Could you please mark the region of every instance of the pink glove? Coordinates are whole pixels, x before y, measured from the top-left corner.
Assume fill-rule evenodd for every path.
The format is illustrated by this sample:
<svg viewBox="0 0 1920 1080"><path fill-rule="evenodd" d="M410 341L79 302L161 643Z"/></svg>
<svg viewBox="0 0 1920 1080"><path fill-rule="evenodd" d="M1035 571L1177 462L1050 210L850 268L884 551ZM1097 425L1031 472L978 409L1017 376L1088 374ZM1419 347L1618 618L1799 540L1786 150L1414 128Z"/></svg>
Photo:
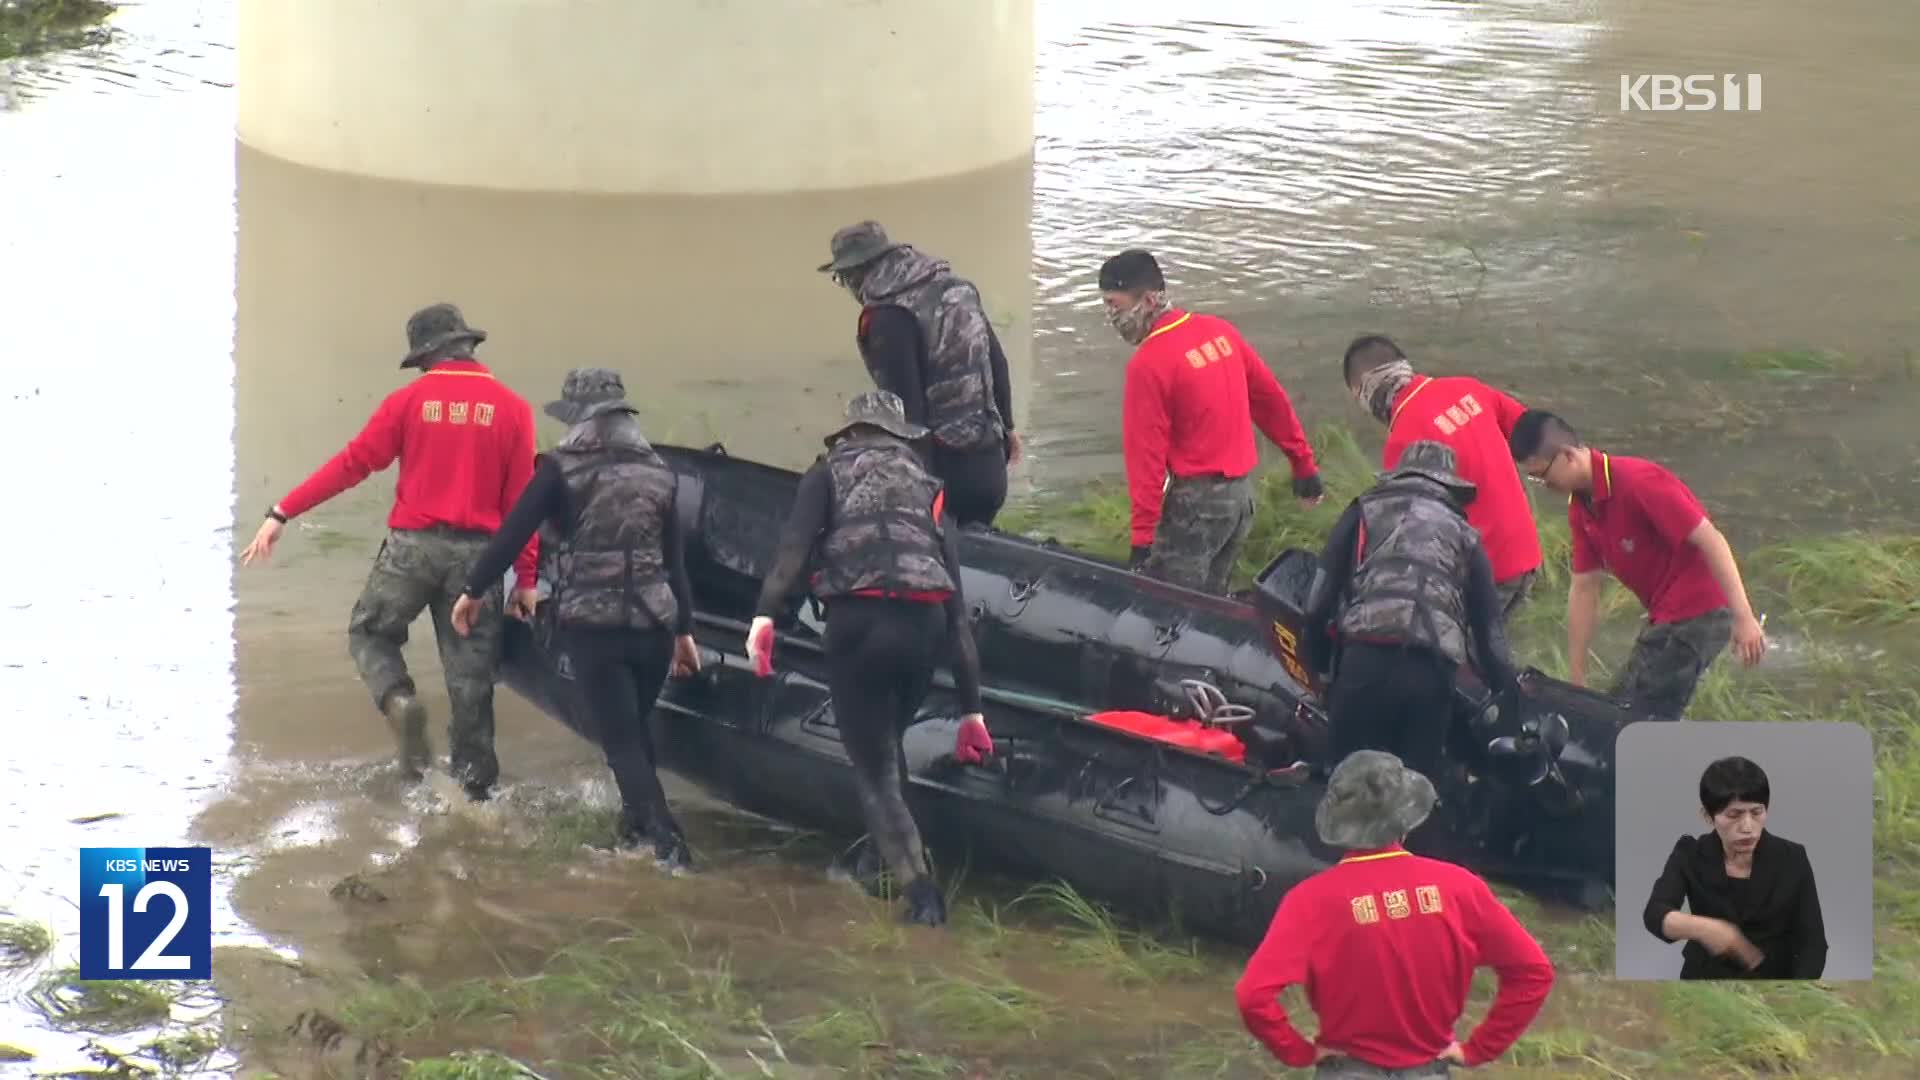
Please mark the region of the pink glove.
<svg viewBox="0 0 1920 1080"><path fill-rule="evenodd" d="M954 753L955 759L964 764L979 764L994 751L992 739L981 714L975 713L964 716L956 735Z"/></svg>
<svg viewBox="0 0 1920 1080"><path fill-rule="evenodd" d="M753 662L757 675L761 677L770 677L773 671L772 659L774 627L771 619L764 616L757 616L752 620L746 641L746 646L749 658Z"/></svg>

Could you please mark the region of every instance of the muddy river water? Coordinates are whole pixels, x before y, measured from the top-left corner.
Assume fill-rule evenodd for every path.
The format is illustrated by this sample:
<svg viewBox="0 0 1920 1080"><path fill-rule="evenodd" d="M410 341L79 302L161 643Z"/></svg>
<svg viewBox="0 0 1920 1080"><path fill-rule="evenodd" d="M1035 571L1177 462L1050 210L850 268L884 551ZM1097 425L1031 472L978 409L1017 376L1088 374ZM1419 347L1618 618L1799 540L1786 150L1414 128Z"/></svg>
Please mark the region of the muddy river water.
<svg viewBox="0 0 1920 1080"><path fill-rule="evenodd" d="M330 925L327 884L408 844L419 813L387 779L388 743L345 654L343 630L392 488L383 474L304 519L266 568L237 569L235 556L270 503L338 447L395 384L406 313L434 299L455 299L491 336L481 356L535 401L577 363L622 366L657 440L709 441L799 466L862 371L850 348L853 307L813 270L836 226L871 216L976 278L1014 361L1016 414L1029 443L1014 497L1041 500L1116 471L1122 346L1101 319L1092 285L1099 260L1127 245L1157 250L1181 299L1237 320L1312 423L1342 419L1379 438L1342 394L1335 368L1344 341L1365 330L1391 333L1426 367L1471 370L1570 416L1600 442L1665 459L1690 478L1743 544L1784 533L1910 520L1916 505L1913 378L1920 319L1920 144L1911 121L1920 97L1920 22L1904 1L1364 0L1311 6L1218 0L1163 2L1042 0L1034 161L935 184L819 196L717 200L530 197L424 189L317 173L238 148L232 135L233 6L220 0L168 0L124 7L103 50L0 64L0 414L12 511L0 548L18 575L0 607L0 908L49 922L76 948L76 847L207 842L216 852L218 935L305 947ZM509 786L552 791L596 783L603 772L590 749L502 690L499 746ZM1762 111L1621 112L1622 73L1762 73ZM0 1012L0 1030L51 1056L72 1048L22 1013ZM440 711L430 628L420 623L409 655Z"/></svg>

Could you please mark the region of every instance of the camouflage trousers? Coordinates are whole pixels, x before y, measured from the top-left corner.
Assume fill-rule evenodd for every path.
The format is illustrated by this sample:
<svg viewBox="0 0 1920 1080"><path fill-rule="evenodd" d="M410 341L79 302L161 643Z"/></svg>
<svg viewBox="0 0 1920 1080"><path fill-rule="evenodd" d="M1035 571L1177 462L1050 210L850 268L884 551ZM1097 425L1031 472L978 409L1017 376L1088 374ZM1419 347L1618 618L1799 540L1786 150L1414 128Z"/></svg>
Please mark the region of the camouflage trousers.
<svg viewBox="0 0 1920 1080"><path fill-rule="evenodd" d="M1324 1060L1315 1067L1315 1077L1319 1080L1424 1080L1428 1078L1449 1076L1452 1068L1447 1062L1437 1060L1428 1064L1398 1069L1387 1069L1344 1056L1334 1056Z"/></svg>
<svg viewBox="0 0 1920 1080"><path fill-rule="evenodd" d="M1153 545L1140 571L1151 577L1200 591L1224 596L1236 559L1249 534L1253 513L1251 484L1247 477L1231 478L1216 476L1174 477L1167 486Z"/></svg>
<svg viewBox="0 0 1920 1080"><path fill-rule="evenodd" d="M1538 577L1538 570L1534 569L1497 583L1494 587L1500 602L1500 614L1503 622L1510 625L1515 612L1528 600Z"/></svg>
<svg viewBox="0 0 1920 1080"><path fill-rule="evenodd" d="M1626 663L1609 692L1615 698L1629 703L1635 711L1659 719L1680 720L1695 691L1699 679L1730 642L1733 615L1729 608L1721 608L1691 619L1673 623L1649 624L1640 631Z"/></svg>
<svg viewBox="0 0 1920 1080"><path fill-rule="evenodd" d="M503 588L497 583L483 599L468 637L461 637L450 622L452 606L464 589L466 576L490 538L487 534L436 527L418 530L392 530L382 545L348 622L348 649L377 708L384 709L390 697L399 692L418 694L402 653L411 625L423 610L430 612L449 699L448 737L453 775L471 790L490 788L499 775L494 746L494 682L504 633Z"/></svg>

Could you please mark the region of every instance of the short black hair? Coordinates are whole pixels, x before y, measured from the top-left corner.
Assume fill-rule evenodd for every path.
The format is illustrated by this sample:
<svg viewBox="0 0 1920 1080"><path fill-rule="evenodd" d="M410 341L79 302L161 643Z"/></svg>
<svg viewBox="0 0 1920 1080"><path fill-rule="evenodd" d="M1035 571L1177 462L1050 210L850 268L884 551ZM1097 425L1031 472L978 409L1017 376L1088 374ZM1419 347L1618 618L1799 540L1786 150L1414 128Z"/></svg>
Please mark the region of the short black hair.
<svg viewBox="0 0 1920 1080"><path fill-rule="evenodd" d="M1699 783L1699 794L1701 805L1709 815L1717 815L1733 802L1745 802L1768 806L1770 798L1769 777L1758 764L1744 757L1730 756L1711 762L1702 773Z"/></svg>
<svg viewBox="0 0 1920 1080"><path fill-rule="evenodd" d="M1387 335L1369 334L1355 338L1346 349L1343 358L1342 372L1344 381L1350 384L1356 373L1370 370L1393 361L1406 359L1405 353Z"/></svg>
<svg viewBox="0 0 1920 1080"><path fill-rule="evenodd" d="M1139 248L1126 250L1106 260L1101 266L1098 277L1099 290L1103 292L1120 291L1150 291L1165 290L1166 283L1158 262L1150 252Z"/></svg>
<svg viewBox="0 0 1920 1080"><path fill-rule="evenodd" d="M1511 455L1516 462L1552 454L1565 447L1580 447L1584 445L1574 428L1557 415L1542 409L1528 409L1517 419L1509 440Z"/></svg>

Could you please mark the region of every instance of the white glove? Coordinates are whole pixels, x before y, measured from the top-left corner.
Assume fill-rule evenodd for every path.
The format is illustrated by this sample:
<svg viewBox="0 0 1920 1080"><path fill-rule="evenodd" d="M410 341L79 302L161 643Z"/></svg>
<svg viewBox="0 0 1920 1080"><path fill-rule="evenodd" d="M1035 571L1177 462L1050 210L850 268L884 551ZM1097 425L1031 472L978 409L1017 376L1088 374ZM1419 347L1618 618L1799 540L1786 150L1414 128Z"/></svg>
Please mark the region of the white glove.
<svg viewBox="0 0 1920 1080"><path fill-rule="evenodd" d="M771 673L772 663L771 659L773 640L773 620L765 616L757 616L752 620L745 642L748 657L758 673L764 676Z"/></svg>

